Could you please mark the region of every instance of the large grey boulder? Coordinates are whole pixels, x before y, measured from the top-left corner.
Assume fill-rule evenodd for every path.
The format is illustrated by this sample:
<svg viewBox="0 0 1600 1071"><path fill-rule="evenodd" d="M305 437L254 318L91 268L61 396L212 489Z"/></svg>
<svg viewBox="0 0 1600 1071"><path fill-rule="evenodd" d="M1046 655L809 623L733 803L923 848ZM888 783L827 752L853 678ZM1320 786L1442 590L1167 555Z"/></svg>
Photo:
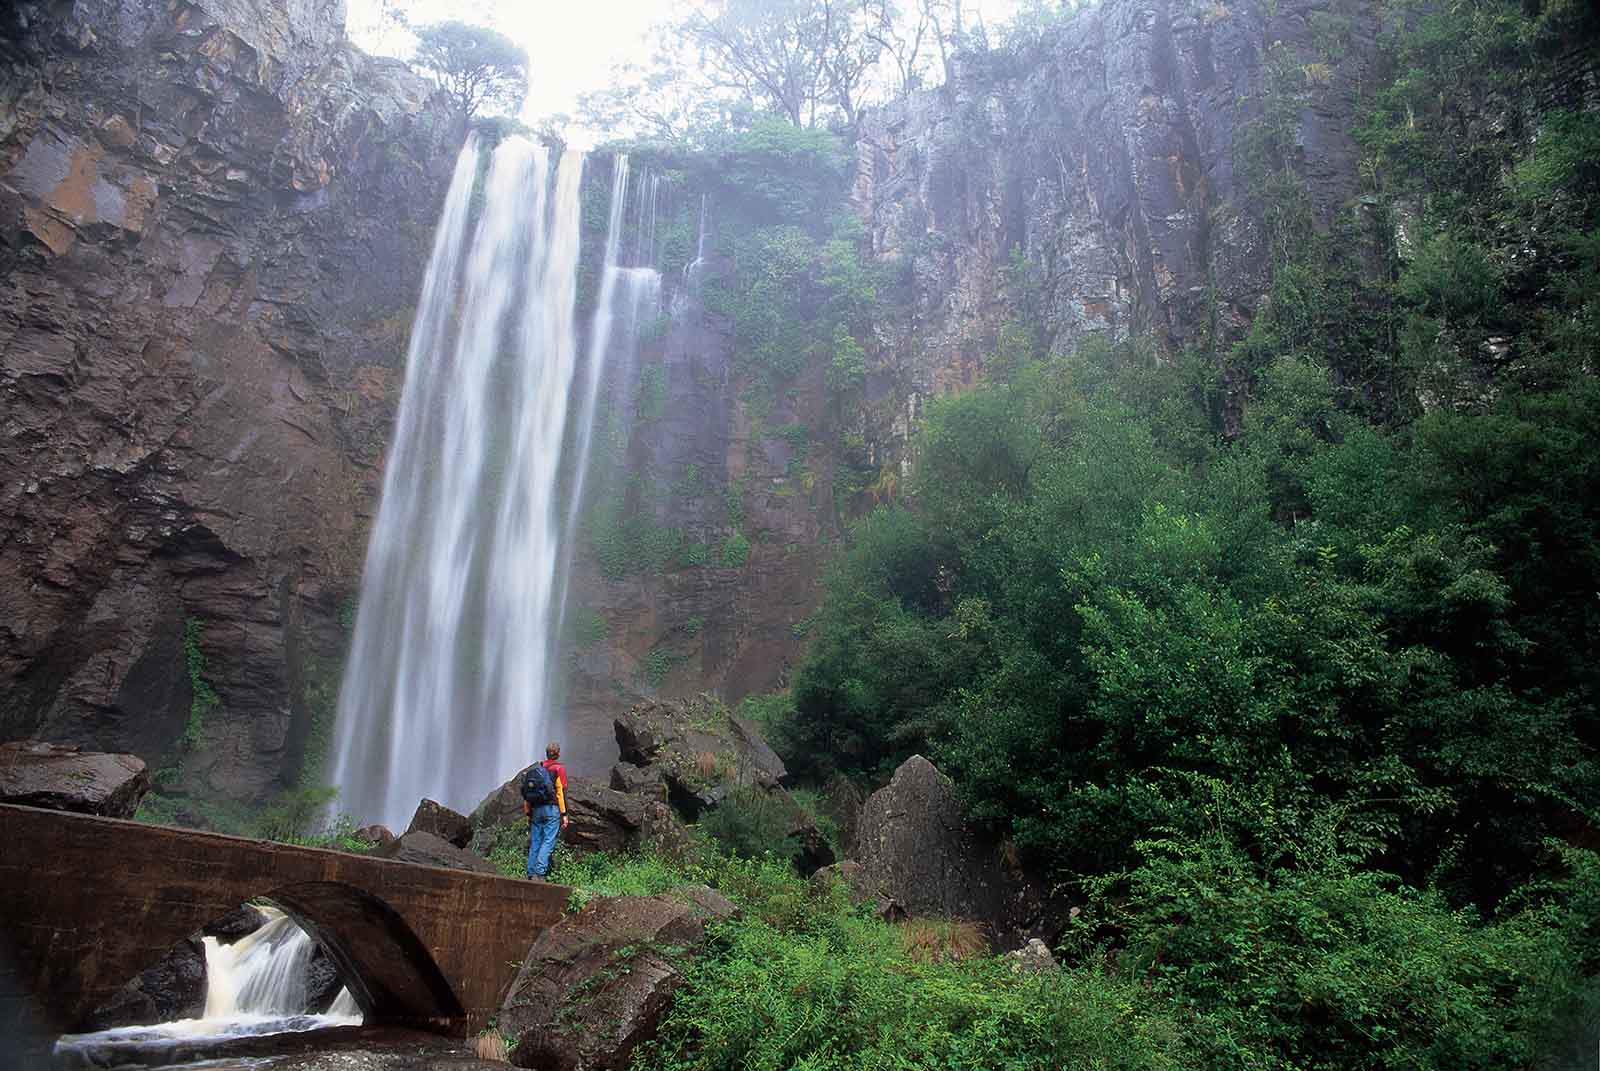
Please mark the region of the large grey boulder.
<svg viewBox="0 0 1600 1071"><path fill-rule="evenodd" d="M889 784L868 797L861 816L855 851L862 868L859 881L903 907L910 915L960 918L978 923L996 944L1015 948L1031 936L1055 937L1065 907L1052 903L1043 889L1009 861L996 836L965 818L952 781L925 758L915 754L896 770Z"/></svg>
<svg viewBox="0 0 1600 1071"><path fill-rule="evenodd" d="M83 751L76 747L33 741L14 741L0 745L0 802L120 818L132 818L151 782L145 762L132 755Z"/></svg>
<svg viewBox="0 0 1600 1071"><path fill-rule="evenodd" d="M556 1071L623 1071L638 1046L654 1037L682 976L675 962L701 945L707 921L724 916L733 906L718 898L702 905L705 891L687 890L684 896L598 898L542 933L533 943L498 1015L498 1029L517 1040L511 1059L516 1066Z"/></svg>
<svg viewBox="0 0 1600 1071"><path fill-rule="evenodd" d="M660 771L674 804L693 821L703 809L716 805L726 796L730 783L746 783L766 790L777 789L788 774L781 760L749 722L731 715L715 697L701 696L691 700L642 702L615 720L614 729L622 762Z"/></svg>

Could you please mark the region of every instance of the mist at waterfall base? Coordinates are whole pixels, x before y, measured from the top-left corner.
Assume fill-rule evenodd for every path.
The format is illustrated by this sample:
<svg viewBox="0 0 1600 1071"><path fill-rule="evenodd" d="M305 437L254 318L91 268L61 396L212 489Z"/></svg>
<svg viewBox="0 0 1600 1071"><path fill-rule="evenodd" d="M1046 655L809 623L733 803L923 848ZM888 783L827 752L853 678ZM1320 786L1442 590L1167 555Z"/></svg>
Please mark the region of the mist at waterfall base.
<svg viewBox="0 0 1600 1071"><path fill-rule="evenodd" d="M341 691L329 778L338 791L336 810L401 829L422 797L464 811L541 754L552 731L553 668L600 384L615 353L633 354L642 315L661 298L658 272L624 263L653 257L656 181L647 177L630 200L627 156L613 160L608 230L586 346L580 350L577 299L585 154L569 150L558 155L517 136L505 139L489 153L474 134L462 148L445 201L411 335L399 413L365 568L353 640ZM631 214L636 237L624 255L622 237Z"/></svg>
<svg viewBox="0 0 1600 1071"><path fill-rule="evenodd" d="M55 1046L55 1066L65 1069L119 1066L155 1066L175 1063L203 1054L206 1047L230 1039L362 1024L362 1014L348 990L342 988L325 1014L308 1013L307 969L316 944L293 920L272 908L261 908L269 921L255 931L226 946L213 937L203 938L207 976L206 1006L200 1018L63 1036Z"/></svg>

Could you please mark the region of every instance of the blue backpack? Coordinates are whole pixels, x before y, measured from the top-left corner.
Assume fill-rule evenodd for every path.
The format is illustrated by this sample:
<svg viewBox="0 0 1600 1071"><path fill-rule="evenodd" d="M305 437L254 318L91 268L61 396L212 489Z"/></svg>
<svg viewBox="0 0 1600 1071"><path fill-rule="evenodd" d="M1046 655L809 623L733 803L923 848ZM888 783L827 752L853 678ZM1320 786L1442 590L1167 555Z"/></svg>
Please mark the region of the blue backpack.
<svg viewBox="0 0 1600 1071"><path fill-rule="evenodd" d="M520 789L522 798L533 807L552 805L557 802L555 781L550 771L542 763L536 763L523 774Z"/></svg>

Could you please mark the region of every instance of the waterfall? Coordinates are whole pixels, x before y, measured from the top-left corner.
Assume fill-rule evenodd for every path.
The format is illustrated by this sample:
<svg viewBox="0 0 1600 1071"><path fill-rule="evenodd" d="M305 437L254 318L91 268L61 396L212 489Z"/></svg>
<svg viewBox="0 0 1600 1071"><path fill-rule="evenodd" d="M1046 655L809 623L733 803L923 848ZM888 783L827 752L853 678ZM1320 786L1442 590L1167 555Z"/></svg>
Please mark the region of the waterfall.
<svg viewBox="0 0 1600 1071"><path fill-rule="evenodd" d="M339 809L399 829L423 796L464 811L538 754L549 732L554 641L565 595L566 540L576 521L600 378L617 334L619 303L638 299L618 258L628 181L628 159L617 156L613 172L610 219L588 347L580 362L576 318L583 154L565 151L553 167L546 149L512 137L495 148L479 185L482 151L474 136L462 150L444 207L415 320L395 437L369 550L351 652L341 692L330 781L340 789ZM475 197L482 208L472 227Z"/></svg>
<svg viewBox="0 0 1600 1071"><path fill-rule="evenodd" d="M342 987L325 1014L308 1013L307 971L316 943L294 921L275 908L262 907L268 920L258 929L228 945L211 936L203 938L207 986L205 1008L200 1018L137 1026L120 1027L94 1033L62 1036L56 1044L56 1065L61 1067L162 1066L204 1056L205 1045L232 1038L360 1024L363 1016L348 989Z"/></svg>

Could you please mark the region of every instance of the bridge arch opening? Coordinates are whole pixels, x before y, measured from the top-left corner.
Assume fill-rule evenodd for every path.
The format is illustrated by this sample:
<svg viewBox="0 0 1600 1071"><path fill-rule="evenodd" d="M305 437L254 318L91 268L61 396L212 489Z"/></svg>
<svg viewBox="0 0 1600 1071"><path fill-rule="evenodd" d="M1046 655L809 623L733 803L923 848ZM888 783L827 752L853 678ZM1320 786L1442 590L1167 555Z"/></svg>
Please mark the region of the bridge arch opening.
<svg viewBox="0 0 1600 1071"><path fill-rule="evenodd" d="M311 881L282 885L258 896L280 908L325 949L368 1022L404 1023L422 1026L444 1026L460 1020L467 1014L459 997L425 945L402 916L376 894L346 883L331 881Z"/></svg>

